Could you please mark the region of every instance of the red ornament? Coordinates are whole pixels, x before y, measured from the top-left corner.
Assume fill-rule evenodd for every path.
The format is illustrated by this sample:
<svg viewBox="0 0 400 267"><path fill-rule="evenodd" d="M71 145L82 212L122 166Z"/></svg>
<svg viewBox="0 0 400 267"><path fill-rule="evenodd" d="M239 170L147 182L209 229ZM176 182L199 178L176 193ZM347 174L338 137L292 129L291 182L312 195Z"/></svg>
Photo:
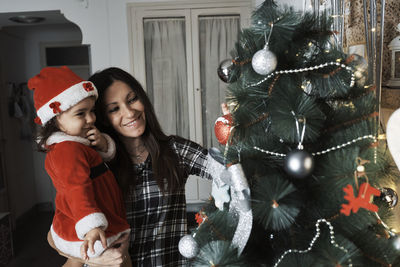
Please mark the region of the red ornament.
<svg viewBox="0 0 400 267"><path fill-rule="evenodd" d="M198 224L199 227L204 221L205 220L208 218L204 212L201 211L195 214L195 219Z"/></svg>
<svg viewBox="0 0 400 267"><path fill-rule="evenodd" d="M225 145L228 141L233 123L232 115L229 113L227 114L222 116L217 119L214 126L214 131L217 139L220 144Z"/></svg>
<svg viewBox="0 0 400 267"><path fill-rule="evenodd" d="M343 197L350 203L346 204L341 204L342 208L340 211L343 215L349 216L351 212L356 213L358 212L359 208L363 208L374 212L378 212L378 206L374 205L375 204L370 203L371 199L371 195L380 196L381 192L367 183L363 183L360 187L359 192L357 197L355 197L352 185L348 184L348 185L342 189L347 194Z"/></svg>

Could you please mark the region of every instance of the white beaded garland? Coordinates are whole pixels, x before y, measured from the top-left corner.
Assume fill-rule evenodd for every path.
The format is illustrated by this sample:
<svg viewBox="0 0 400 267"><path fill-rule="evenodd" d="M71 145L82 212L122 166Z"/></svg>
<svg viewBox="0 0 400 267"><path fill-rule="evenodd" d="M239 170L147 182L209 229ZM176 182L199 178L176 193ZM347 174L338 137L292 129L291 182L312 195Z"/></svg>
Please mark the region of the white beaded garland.
<svg viewBox="0 0 400 267"><path fill-rule="evenodd" d="M352 144L362 140L368 139L372 139L375 143L377 141L376 137L372 135L368 135L360 137L359 137L340 145L318 152L312 153L313 156L318 155L322 155L332 151L334 151ZM267 154L275 156L284 157L286 156L286 154L273 152L265 150L256 146L253 146L254 149Z"/></svg>
<svg viewBox="0 0 400 267"><path fill-rule="evenodd" d="M350 87L353 87L355 83L355 76L353 72L351 67L345 65L338 62L329 62L315 66L313 66L306 68L295 69L289 70L283 70L274 72L268 75L268 76L256 83L250 84L245 87L247 88L257 86L263 83L274 76L274 75L291 73L304 72L315 70L329 66L335 65L346 69L346 70L351 72L351 76ZM263 50L259 50L256 54L261 51ZM253 57L254 58L255 54Z"/></svg>
<svg viewBox="0 0 400 267"><path fill-rule="evenodd" d="M348 250L342 246L341 246L337 243L336 243L334 235L334 228L331 224L330 222L325 219L318 219L315 225L316 227L316 233L312 240L311 241L308 248L304 250L292 249L286 250L280 257L274 265L274 267L277 267L279 264L287 254L292 253L297 253L304 254L309 252L312 248L317 239L319 238L320 234L320 229L319 227L321 222L326 223L328 226L330 230L330 243L347 254ZM350 257L348 260L349 265L348 266L352 267L352 261Z"/></svg>

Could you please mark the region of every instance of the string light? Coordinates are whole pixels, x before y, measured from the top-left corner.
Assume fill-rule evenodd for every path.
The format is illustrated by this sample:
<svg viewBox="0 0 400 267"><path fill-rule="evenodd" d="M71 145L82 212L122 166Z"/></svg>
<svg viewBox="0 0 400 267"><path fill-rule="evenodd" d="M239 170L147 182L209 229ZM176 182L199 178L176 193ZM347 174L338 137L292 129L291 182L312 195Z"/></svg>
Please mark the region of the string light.
<svg viewBox="0 0 400 267"><path fill-rule="evenodd" d="M306 72L323 68L334 65L344 68L349 71L351 72L351 78L350 87L353 87L355 82L355 77L351 67L347 66L346 65L339 62L329 62L322 64L305 68L286 70L282 70L274 72L270 74L259 82L251 84L246 86L246 88L257 86L263 83L275 75L282 74L297 73L302 72Z"/></svg>
<svg viewBox="0 0 400 267"><path fill-rule="evenodd" d="M277 261L274 265L274 267L277 267L286 255L290 253L295 253L304 254L309 252L312 248L319 237L321 233L320 230L320 223L325 223L328 225L330 232L330 243L337 248L341 250L346 254L348 254L348 250L342 246L339 245L335 240L334 232L334 228L330 222L329 222L325 219L318 219L315 225L316 227L316 233L312 240L311 241L308 248L304 250L290 249L284 252ZM352 261L350 257L348 260L349 265L348 266L352 267Z"/></svg>
<svg viewBox="0 0 400 267"><path fill-rule="evenodd" d="M359 141L367 139L372 139L375 143L377 139L375 136L371 135L364 135L366 136L359 137L347 142L340 145L335 146L319 152L312 153L313 156L318 155L322 155L332 151L339 150L337 149L343 148ZM286 154L273 152L265 150L256 146L253 146L254 149L267 154L275 156L284 157L286 156Z"/></svg>

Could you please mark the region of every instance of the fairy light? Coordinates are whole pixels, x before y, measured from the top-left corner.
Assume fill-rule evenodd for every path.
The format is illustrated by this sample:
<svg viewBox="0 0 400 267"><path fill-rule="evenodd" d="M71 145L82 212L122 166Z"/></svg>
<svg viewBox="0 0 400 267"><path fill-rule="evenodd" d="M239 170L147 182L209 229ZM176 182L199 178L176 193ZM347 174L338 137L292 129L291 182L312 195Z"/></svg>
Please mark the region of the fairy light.
<svg viewBox="0 0 400 267"><path fill-rule="evenodd" d="M274 76L280 74L288 74L295 73L306 72L323 68L330 66L336 65L336 66L344 68L349 71L351 72L351 76L350 87L353 87L355 82L355 76L353 72L351 67L347 66L344 64L340 63L341 59L339 59L335 62L329 62L322 64L305 68L295 69L284 70L276 71L268 75L268 76L256 83L250 84L245 87L247 88L257 86L263 83Z"/></svg>
<svg viewBox="0 0 400 267"><path fill-rule="evenodd" d="M316 233L315 235L309 244L309 246L306 250L290 249L288 250L283 253L274 265L274 267L277 267L287 254L291 253L295 253L304 254L309 252L312 248L319 237L321 233L320 228L320 223L325 223L328 225L330 232L330 243L335 247L341 250L346 254L350 253L349 252L345 247L341 246L335 241L335 237L334 228L330 222L325 219L318 219L315 225L316 229ZM353 267L351 258L350 257L348 260L349 267Z"/></svg>
<svg viewBox="0 0 400 267"><path fill-rule="evenodd" d="M317 155L322 155L327 153L333 151L340 149L355 143L359 141L367 139L372 139L375 143L377 139L375 136L371 135L364 135L366 136L359 137L347 142L340 145L335 146L319 152L315 152L311 154L314 156ZM286 156L286 154L269 151L263 149L256 146L253 146L254 149L267 154L275 156L284 157Z"/></svg>

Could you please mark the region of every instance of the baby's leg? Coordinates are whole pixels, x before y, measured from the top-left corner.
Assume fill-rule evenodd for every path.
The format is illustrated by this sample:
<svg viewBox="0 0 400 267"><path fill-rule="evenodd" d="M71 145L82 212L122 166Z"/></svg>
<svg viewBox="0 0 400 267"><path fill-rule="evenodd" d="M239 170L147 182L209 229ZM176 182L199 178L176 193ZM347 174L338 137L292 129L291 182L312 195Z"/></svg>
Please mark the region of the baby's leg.
<svg viewBox="0 0 400 267"><path fill-rule="evenodd" d="M66 262L62 267L82 267L83 265L82 263L76 260L72 259L69 258Z"/></svg>

